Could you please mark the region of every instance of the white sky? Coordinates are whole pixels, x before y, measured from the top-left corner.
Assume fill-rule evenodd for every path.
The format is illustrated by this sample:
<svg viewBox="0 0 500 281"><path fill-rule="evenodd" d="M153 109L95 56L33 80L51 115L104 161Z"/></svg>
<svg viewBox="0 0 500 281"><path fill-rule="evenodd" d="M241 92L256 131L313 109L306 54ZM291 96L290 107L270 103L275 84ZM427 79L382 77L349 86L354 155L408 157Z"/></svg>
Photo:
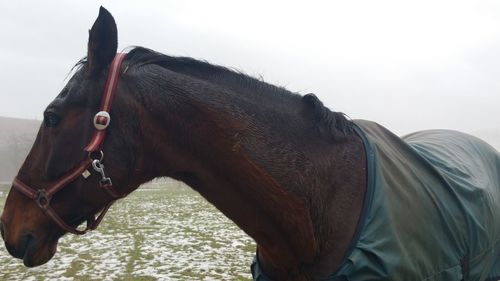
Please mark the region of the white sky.
<svg viewBox="0 0 500 281"><path fill-rule="evenodd" d="M313 92L333 110L346 112L351 118L362 118L376 121L400 134L427 128L446 128L472 132L487 130L500 131L500 1L422 1L229 1L0 1L0 116L40 119L44 108L59 92L71 67L86 54L87 31L94 22L101 4L113 14L118 26L120 49L132 45L140 45L171 55L185 55L236 68L254 76L263 76L265 80L303 94Z"/></svg>

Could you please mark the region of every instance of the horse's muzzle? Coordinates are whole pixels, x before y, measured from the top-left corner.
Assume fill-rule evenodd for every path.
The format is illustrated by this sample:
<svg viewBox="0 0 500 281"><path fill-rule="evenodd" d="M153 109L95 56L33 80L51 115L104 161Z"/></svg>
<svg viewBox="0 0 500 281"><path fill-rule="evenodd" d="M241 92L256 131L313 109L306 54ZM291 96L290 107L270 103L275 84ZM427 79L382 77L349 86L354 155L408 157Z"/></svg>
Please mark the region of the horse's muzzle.
<svg viewBox="0 0 500 281"><path fill-rule="evenodd" d="M30 232L23 233L17 240L14 245L9 242L6 236L6 226L4 222L0 222L0 230L3 240L4 238L6 248L10 255L16 258L23 259L26 266L30 266L30 258L28 257L29 252L33 253L37 246L36 237Z"/></svg>

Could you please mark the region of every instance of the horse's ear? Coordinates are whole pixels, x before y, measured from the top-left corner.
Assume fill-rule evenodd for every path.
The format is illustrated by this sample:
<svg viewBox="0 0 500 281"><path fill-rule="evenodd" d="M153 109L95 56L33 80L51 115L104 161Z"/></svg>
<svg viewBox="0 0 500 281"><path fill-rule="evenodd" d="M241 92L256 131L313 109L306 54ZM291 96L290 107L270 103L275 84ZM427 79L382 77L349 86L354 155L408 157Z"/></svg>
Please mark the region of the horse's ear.
<svg viewBox="0 0 500 281"><path fill-rule="evenodd" d="M111 14L106 9L101 6L99 12L99 14L90 31L89 30L88 52L87 56L88 64L88 73L92 76L98 73L114 59L117 49L117 29L115 21Z"/></svg>

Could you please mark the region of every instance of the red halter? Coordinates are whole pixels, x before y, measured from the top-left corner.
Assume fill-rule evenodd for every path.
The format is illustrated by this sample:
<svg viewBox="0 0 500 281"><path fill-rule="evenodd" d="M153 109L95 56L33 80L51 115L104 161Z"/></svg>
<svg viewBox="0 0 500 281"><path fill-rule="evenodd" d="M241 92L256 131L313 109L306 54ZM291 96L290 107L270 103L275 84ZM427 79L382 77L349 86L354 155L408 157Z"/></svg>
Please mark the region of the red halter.
<svg viewBox="0 0 500 281"><path fill-rule="evenodd" d="M104 170L104 166L101 162L103 157L103 152L100 150L105 136L105 130L110 122L110 117L109 113L116 88L122 62L127 53L118 53L112 61L105 87L99 112L95 116L93 122L96 129L91 140L84 150L88 152L88 156L78 165L74 168L70 170L54 182L50 183L44 188L34 188L29 186L24 183L17 177L13 180L13 188L35 201L45 214L49 216L55 223L63 229L71 233L79 235L85 234L88 230L94 230L100 223L110 206L118 199L124 197L124 194L120 194L113 186L110 178L105 176ZM110 195L112 199L108 204L104 206L97 218L92 213L87 220L87 224L85 230L79 230L75 227L69 226L55 211L50 205L52 196L82 175L85 179L91 174L87 169L92 165L95 171L100 173L102 177L99 185ZM101 156L99 160L91 157L94 152L100 152Z"/></svg>

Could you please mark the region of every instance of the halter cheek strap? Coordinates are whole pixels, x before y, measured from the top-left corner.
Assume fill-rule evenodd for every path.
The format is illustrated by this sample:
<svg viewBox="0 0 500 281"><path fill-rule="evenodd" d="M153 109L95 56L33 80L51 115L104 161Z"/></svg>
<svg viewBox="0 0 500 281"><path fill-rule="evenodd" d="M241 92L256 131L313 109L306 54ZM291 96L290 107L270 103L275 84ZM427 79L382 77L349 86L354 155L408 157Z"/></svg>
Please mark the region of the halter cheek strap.
<svg viewBox="0 0 500 281"><path fill-rule="evenodd" d="M120 72L122 62L126 55L126 53L118 53L113 60L111 64L110 71L108 75L103 96L101 101L100 110L95 116L93 122L96 129L93 135L91 140L84 150L88 152L94 152L100 149L105 136L106 130L105 130L109 124L111 120L109 113L111 108L112 102L116 91L117 83Z"/></svg>
<svg viewBox="0 0 500 281"><path fill-rule="evenodd" d="M34 188L24 183L17 177L13 181L12 187L37 203L43 212L55 222L60 227L66 231L74 234L81 235L96 228L102 220L107 211L116 200L125 196L114 188L110 178L105 176L104 167L102 163L103 153L100 149L104 140L106 130L111 120L109 113L110 111L117 84L122 62L127 53L118 53L112 61L105 87L101 103L100 110L94 117L93 122L95 129L93 136L84 151L88 152L88 156L75 167L67 172L55 181L42 188ZM87 178L90 174L87 169L92 166L95 171L100 173L101 177L100 186L113 199L103 207L97 217L92 213L87 219L87 224L85 230L79 230L75 227L68 225L56 212L50 205L53 195L81 176ZM98 159L93 159L92 155L99 151L102 156Z"/></svg>

